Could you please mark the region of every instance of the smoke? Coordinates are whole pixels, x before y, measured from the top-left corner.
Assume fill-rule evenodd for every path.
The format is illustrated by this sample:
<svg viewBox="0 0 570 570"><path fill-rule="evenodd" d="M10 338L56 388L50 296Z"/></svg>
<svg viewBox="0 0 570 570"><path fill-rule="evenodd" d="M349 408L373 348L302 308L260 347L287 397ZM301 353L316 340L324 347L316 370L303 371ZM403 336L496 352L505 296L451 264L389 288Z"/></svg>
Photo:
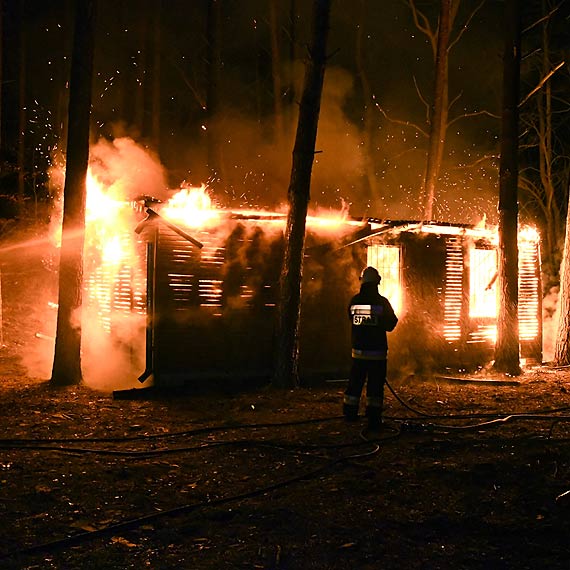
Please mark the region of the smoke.
<svg viewBox="0 0 570 570"><path fill-rule="evenodd" d="M86 285L81 312L82 342L82 366L85 385L103 390L133 387L139 385L136 379L144 369L145 338L144 333L145 320L141 313L127 313L115 312L111 317L109 308L110 298L114 293L112 283L104 281L117 276L120 266L116 266L116 256L127 255L136 260L136 252L125 248L124 234L134 234L135 223L132 211L119 208L115 211L110 203L104 202L105 211L92 222L87 221L84 254L84 281ZM21 357L22 365L32 377L49 378L52 371L56 330L59 250L65 169L61 157L55 156L50 174L50 187L55 197L51 220L46 237L33 243L24 242L21 246L27 254L35 256L33 263L28 263L28 275L33 267L41 266L42 278L30 275L30 290L21 288L22 301L28 306L26 318L27 335ZM101 140L90 148L90 171L107 197L120 202L132 200L142 195L150 195L160 198L167 198L164 170L156 156L129 138L124 137L113 141ZM133 267L133 275L139 272L139 283L132 281L133 294L140 300L143 296L139 267ZM112 334L108 331L112 317Z"/></svg>
<svg viewBox="0 0 570 570"><path fill-rule="evenodd" d="M291 104L284 106L283 115L284 128L282 134L276 133L276 124L273 115L260 119L231 108L220 113L210 125L208 131L216 132L221 140L219 177L210 184L215 190L215 197L224 207L260 208L283 210L291 177L293 154L298 118L298 99ZM345 203L352 203L359 192L363 170L362 137L358 127L346 116L344 109L347 99L353 94L353 78L346 70L331 67L326 70L317 135L316 150L311 179L311 207L341 209ZM176 149L177 157L173 159L173 170L186 172L184 177L191 180L193 184L208 182L204 177L204 169L196 165L199 156L206 165L208 159L205 153L206 142L201 138L193 147L189 141L185 141L184 148ZM294 67L298 83L305 67L299 64ZM196 181L196 176L204 178Z"/></svg>
<svg viewBox="0 0 570 570"><path fill-rule="evenodd" d="M353 212L356 216L362 213L363 203L359 196L363 184L364 162L362 147L362 133L349 119L344 110L347 99L353 94L354 82L352 75L340 68L331 68L326 71L317 135L315 160L313 169L312 188L312 196L315 206L330 207L341 207L347 202L357 210Z"/></svg>
<svg viewBox="0 0 570 570"><path fill-rule="evenodd" d="M119 200L134 200L141 196L150 196L160 199L168 198L167 186L164 168L155 154L149 149L144 148L129 137L123 137L109 141L101 138L95 145L91 146L89 164L92 175L105 187L110 197Z"/></svg>
<svg viewBox="0 0 570 570"><path fill-rule="evenodd" d="M402 126L409 117L404 110L393 109L387 119L375 105L371 112L372 124L370 130L363 117L351 111L360 95L352 73L340 67L329 67L325 74L311 182L311 207L340 209L348 203L351 215L395 219L419 219L423 216L421 195L425 173L427 141L410 125ZM295 77L297 100L283 110L284 132L278 136L274 114L261 119L230 108L219 114L209 127L221 141L219 172L212 184L218 200L226 207L255 207L277 209L287 203L298 117L298 99L304 66L297 62L293 67ZM466 136L457 132L449 136L446 145L446 155L434 202L434 219L452 223L477 223L485 216L493 224L496 210L498 180L496 162L478 160L488 149L476 149ZM207 164L206 141L201 137L193 146L186 140L184 149L176 149L177 156L173 163L193 179L192 184L207 182L203 165ZM195 165L200 159L203 168Z"/></svg>
<svg viewBox="0 0 570 570"><path fill-rule="evenodd" d="M380 186L379 194L371 196L365 189L363 131L345 112L347 100L354 95L353 77L342 68L330 68L326 71L311 184L311 210L320 215L327 209L337 209L347 216L349 207L352 214L404 219L417 217L418 196L425 157L421 151L409 152L410 144L404 135L387 137L385 141L376 140L379 155L372 158L380 182L391 182ZM259 121L232 111L217 118L215 128L224 135L222 152L225 178L215 189L214 202L227 207L270 208L284 213L291 173L292 155L297 120L296 105L285 111L285 131L281 139L275 136L272 123ZM90 386L104 390L135 386L137 376L144 370L144 323L139 315L114 315L113 336L106 330L99 311L86 305L83 309L83 340L82 359L85 382ZM124 201L150 196L166 201L170 196L165 168L154 153L138 144L129 136L112 140L100 139L90 150L90 170L111 198ZM437 217L447 221L476 222L491 210L486 196L494 191L494 180L489 176L482 182L474 177L470 180L456 172L448 176L436 200ZM42 349L30 352L25 364L37 375L49 375L53 358L54 324L36 345ZM247 241L253 238L263 241L259 250L265 256L276 236L285 229L282 222L260 224L254 232L262 232L265 237L246 235ZM234 271L239 273L252 265L251 250L245 245L234 252ZM214 240L225 241L234 224L219 223ZM195 162L196 156L204 158L204 149L193 147L188 154L180 152L183 161ZM323 287L316 271L316 276L307 283L306 292L310 294ZM262 286L262 281L251 271L249 287L255 291ZM236 290L228 305L243 303L243 299ZM253 265L263 265L258 259ZM57 186L64 187L61 179Z"/></svg>
<svg viewBox="0 0 570 570"><path fill-rule="evenodd" d="M83 378L84 383L91 388L103 391L141 387L137 379L144 369L144 318L139 315L121 317L122 323L117 327L120 332L112 336L101 327L100 315L87 308L81 311L82 319L82 349L81 354ZM38 322L43 315L44 325L39 325L34 338L29 338L26 343L26 349L22 352L21 363L30 377L44 379L51 377L54 356L55 340L55 324L57 307L52 302L37 308Z"/></svg>
<svg viewBox="0 0 570 570"><path fill-rule="evenodd" d="M46 379L50 378L54 359L54 346L57 311L57 305L46 299L46 293L44 292L34 300L38 303L28 312L28 324L29 334L23 344L25 349L21 351L21 364L27 372L28 377Z"/></svg>
<svg viewBox="0 0 570 570"><path fill-rule="evenodd" d="M114 314L112 334L101 326L100 313L92 307L85 307L82 312L83 327L82 334L82 368L85 384L92 388L104 391L133 388L142 386L136 378L145 370L144 358L145 338L145 316L138 314Z"/></svg>

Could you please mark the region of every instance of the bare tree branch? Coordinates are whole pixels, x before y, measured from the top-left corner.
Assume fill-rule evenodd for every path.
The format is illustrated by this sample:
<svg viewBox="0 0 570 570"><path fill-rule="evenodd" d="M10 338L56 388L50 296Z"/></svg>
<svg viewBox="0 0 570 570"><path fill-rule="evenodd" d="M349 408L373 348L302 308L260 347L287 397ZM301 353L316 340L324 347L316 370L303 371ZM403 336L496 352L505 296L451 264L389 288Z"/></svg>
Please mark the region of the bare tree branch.
<svg viewBox="0 0 570 570"><path fill-rule="evenodd" d="M551 16L561 7L565 0L561 2L556 6L547 14L526 28L522 31L522 34L524 34L530 30L544 21L550 19Z"/></svg>
<svg viewBox="0 0 570 570"><path fill-rule="evenodd" d="M437 49L437 30L433 30L429 21L425 14L418 9L415 4L415 0L408 0L404 2L410 8L416 28L426 35L429 39L434 57Z"/></svg>
<svg viewBox="0 0 570 570"><path fill-rule="evenodd" d="M538 84L519 104L519 108L523 106L537 91L541 89L544 84L550 79L555 72L565 65L565 61L562 61L544 77L542 79Z"/></svg>
<svg viewBox="0 0 570 570"><path fill-rule="evenodd" d="M177 69L180 74L183 81L189 89L198 104L202 109L206 107L206 102L205 98L196 88L192 82L191 82L182 66L176 62L173 57L170 63Z"/></svg>
<svg viewBox="0 0 570 570"><path fill-rule="evenodd" d="M448 52L457 44L469 26L472 20L480 9L481 9L485 2L485 0L482 0L478 6L473 10L462 27L457 36L454 40L450 42L450 44L448 48Z"/></svg>
<svg viewBox="0 0 570 570"><path fill-rule="evenodd" d="M420 100L424 105L426 110L426 122L428 122L429 124L430 118L430 112L431 106L429 103L423 96L420 89L415 76L413 76L413 79L416 91L418 96Z"/></svg>
<svg viewBox="0 0 570 570"><path fill-rule="evenodd" d="M542 51L542 46L541 48L540 46L526 54L521 54L521 61L523 61Z"/></svg>
<svg viewBox="0 0 570 570"><path fill-rule="evenodd" d="M375 103L376 108L380 111L387 120L392 123L402 125L414 129L421 134L427 139L429 137L428 133L424 130L418 125L409 121L402 120L393 118L389 116L387 112L377 103Z"/></svg>
<svg viewBox="0 0 570 570"><path fill-rule="evenodd" d="M477 159L472 162L461 165L458 165L450 168L450 170L463 170L467 169L472 168L481 164L488 161L497 161L501 158L497 155L491 154L487 154Z"/></svg>
<svg viewBox="0 0 570 570"><path fill-rule="evenodd" d="M461 91L457 96L453 98L453 99L448 105L448 111L450 111L455 103L460 99L463 94L463 91Z"/></svg>
<svg viewBox="0 0 570 570"><path fill-rule="evenodd" d="M500 116L485 110L479 111L469 113L465 113L456 117L448 122L448 126L450 126L456 122L462 119L470 117L479 116L486 116L497 119L500 119Z"/></svg>

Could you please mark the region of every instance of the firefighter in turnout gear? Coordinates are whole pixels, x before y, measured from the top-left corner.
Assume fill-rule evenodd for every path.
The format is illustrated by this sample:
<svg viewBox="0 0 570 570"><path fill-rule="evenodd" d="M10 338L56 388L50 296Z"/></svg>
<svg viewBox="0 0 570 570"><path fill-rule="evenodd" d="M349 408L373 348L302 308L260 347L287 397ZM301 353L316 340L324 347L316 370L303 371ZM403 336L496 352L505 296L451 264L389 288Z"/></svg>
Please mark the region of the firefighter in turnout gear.
<svg viewBox="0 0 570 570"><path fill-rule="evenodd" d="M386 332L394 329L398 320L388 299L379 294L378 289L381 277L375 267L366 267L362 272L360 279L361 283L360 292L351 299L349 307L349 315L352 325L352 362L348 386L344 394L343 414L347 421L357 421L361 394L366 382L366 416L368 420L368 429L377 430L381 427L384 387L386 381L388 344Z"/></svg>

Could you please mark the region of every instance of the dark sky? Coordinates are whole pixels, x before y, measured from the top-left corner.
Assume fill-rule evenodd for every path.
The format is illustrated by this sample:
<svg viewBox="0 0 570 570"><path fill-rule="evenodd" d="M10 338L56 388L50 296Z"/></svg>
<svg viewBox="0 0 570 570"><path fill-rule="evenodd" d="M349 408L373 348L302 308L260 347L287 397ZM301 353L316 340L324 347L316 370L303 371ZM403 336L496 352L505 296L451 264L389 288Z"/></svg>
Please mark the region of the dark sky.
<svg viewBox="0 0 570 570"><path fill-rule="evenodd" d="M414 26L410 10L401 0L333 0L329 43L330 60L326 73L312 189L313 206L338 207L347 201L352 214L394 218L416 217L425 158L425 140L413 125L426 129L426 104L431 98L433 59L427 37ZM162 0L158 14L156 0L99 0L93 103L93 138L127 136L156 154L166 170L169 185L175 189L184 179L197 185L208 179L203 107L207 83L206 0ZM269 0L226 0L222 1L222 67L220 73L220 125L226 176L218 201L271 206L285 201L289 177L296 106L285 81L282 92L290 138L278 145L273 138L272 64L269 25ZM18 71L22 72L20 45L24 46L28 162L42 166L61 140L73 23L70 0L4 0L3 148L8 149L16 120ZM497 187L497 162L482 157L498 153L500 120L481 116L457 120L449 131L445 166L436 208L441 219L475 223L485 214L494 216ZM486 0L476 12L450 56L450 99L454 100L451 117L484 110L500 114L502 59L502 1ZM280 41L283 78L293 77L298 96L309 30L311 2L295 1L295 62L290 62L289 2L279 2ZM144 64L152 59L156 30L160 29L160 141L148 136L150 79ZM365 182L364 115L367 104L372 105L373 131L373 163L379 189L372 195ZM357 69L355 49L359 29L363 35L363 64L374 100L365 102ZM481 4L481 0L462 0L455 33ZM417 4L435 25L438 1L417 0ZM523 79L523 92L530 89L537 79L529 59ZM523 2L527 26L540 2ZM16 42L19 21L23 23L24 44ZM140 100L147 101L141 119Z"/></svg>

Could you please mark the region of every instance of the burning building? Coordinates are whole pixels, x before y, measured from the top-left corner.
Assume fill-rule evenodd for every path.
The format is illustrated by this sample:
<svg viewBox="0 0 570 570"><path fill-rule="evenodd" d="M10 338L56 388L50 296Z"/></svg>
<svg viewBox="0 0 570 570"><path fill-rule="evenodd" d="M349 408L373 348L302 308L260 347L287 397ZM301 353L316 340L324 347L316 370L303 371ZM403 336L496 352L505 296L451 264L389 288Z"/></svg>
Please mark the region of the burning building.
<svg viewBox="0 0 570 570"><path fill-rule="evenodd" d="M152 378L155 385L171 386L203 379L267 379L271 376L275 341L276 310L286 215L279 213L213 208L205 189L186 189L164 204L139 203L139 215L131 207L130 222L114 235L99 236L107 244L87 274L87 300L96 308L109 334L123 339L125 323L138 332L129 342L144 347L145 365L139 378L143 383ZM299 367L302 378L346 377L350 360L347 302L358 286L358 274L364 265L374 265L383 277L380 290L391 301L401 321L390 337L391 366L411 373L444 366L471 369L492 361L496 332L497 304L497 230L474 226L351 218L345 214L334 217L322 215L308 218L302 294ZM519 234L519 310L521 357L540 362L542 346L539 234L527 228Z"/></svg>

